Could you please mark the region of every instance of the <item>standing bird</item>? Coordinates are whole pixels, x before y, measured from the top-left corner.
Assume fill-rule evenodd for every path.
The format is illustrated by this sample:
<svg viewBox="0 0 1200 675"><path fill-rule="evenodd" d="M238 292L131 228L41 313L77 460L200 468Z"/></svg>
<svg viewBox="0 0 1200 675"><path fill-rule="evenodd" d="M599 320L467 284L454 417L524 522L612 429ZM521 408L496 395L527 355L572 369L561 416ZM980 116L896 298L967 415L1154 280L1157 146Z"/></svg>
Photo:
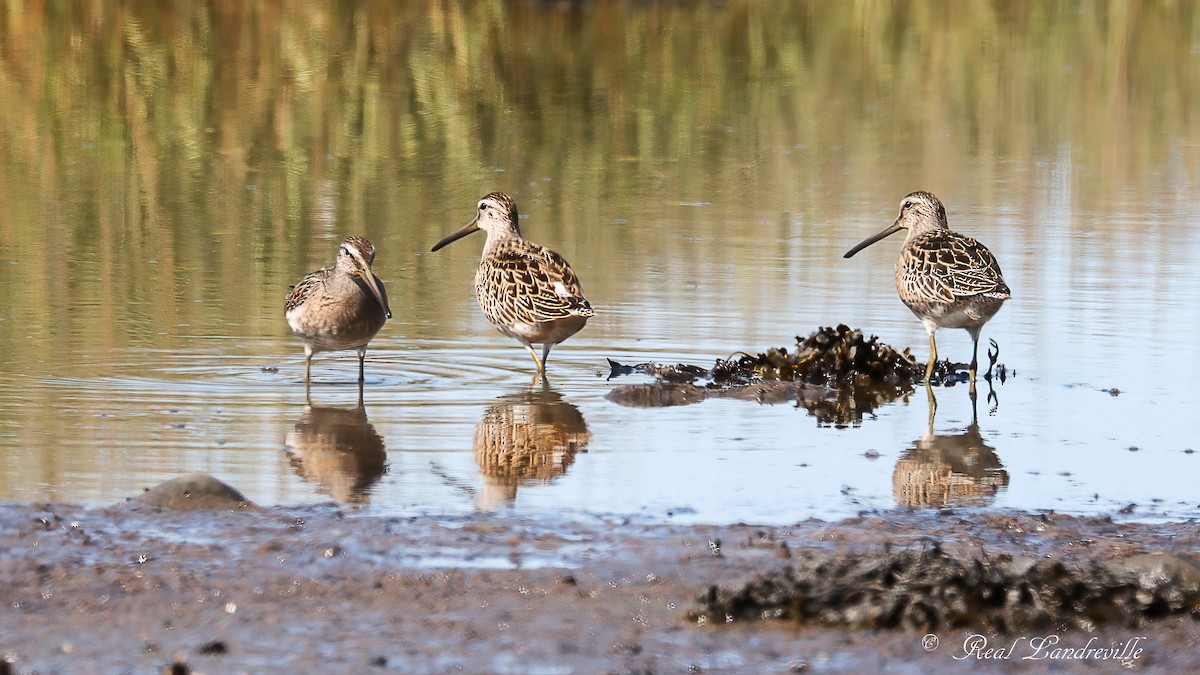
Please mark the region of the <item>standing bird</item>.
<svg viewBox="0 0 1200 675"><path fill-rule="evenodd" d="M593 311L583 294L578 278L564 258L557 253L523 238L518 227L518 213L514 200L502 193L492 193L479 200L475 219L463 228L447 236L433 246L432 251L437 251L450 243L481 229L488 234L474 282L477 301L486 317L501 333L518 341L528 350L536 365L538 378L545 374L545 363L553 346L565 340L583 328ZM540 360L532 344L543 344Z"/></svg>
<svg viewBox="0 0 1200 675"><path fill-rule="evenodd" d="M371 272L377 249L364 237L349 236L341 244L334 265L310 273L292 288L285 305L285 317L293 332L303 340L306 358L305 381L307 391L310 380L311 359L315 352L356 349L359 357L359 385L364 382L364 362L367 345L391 315L383 282Z"/></svg>
<svg viewBox="0 0 1200 675"><path fill-rule="evenodd" d="M895 266L895 284L901 300L922 322L929 336L931 353L924 381L929 382L937 357L935 334L938 328L963 328L969 332L974 343L970 371L972 387L976 376L979 333L982 327L1011 295L995 257L983 244L949 229L944 205L932 193L919 191L908 195L901 201L899 215L890 227L856 245L845 254L846 258L902 229L907 229L908 233Z"/></svg>

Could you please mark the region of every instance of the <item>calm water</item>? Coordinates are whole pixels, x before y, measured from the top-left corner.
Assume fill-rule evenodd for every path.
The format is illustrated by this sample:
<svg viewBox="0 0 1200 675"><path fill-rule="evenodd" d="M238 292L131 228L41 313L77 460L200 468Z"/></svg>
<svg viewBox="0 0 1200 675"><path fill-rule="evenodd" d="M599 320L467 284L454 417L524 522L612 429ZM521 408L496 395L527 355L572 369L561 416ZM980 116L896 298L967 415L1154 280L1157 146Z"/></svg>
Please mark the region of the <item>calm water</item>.
<svg viewBox="0 0 1200 675"><path fill-rule="evenodd" d="M184 471L212 472L266 505L336 500L382 514L439 514L508 509L521 514L628 514L660 520L785 522L904 505L960 505L1107 514L1134 503L1133 518L1200 518L1196 338L1200 317L1200 10L1187 3L1004 3L992 4L734 3L416 3L409 7L315 3L3 4L0 29L0 499L111 503ZM930 189L945 201L952 226L985 242L999 258L1014 297L985 329L1013 374L973 416L965 387L937 389L939 409L931 430L924 394L879 409L851 428L822 426L803 409L724 400L666 409L623 408L604 398L613 387L643 379L606 380L606 360L704 363L737 351L785 346L823 324L849 323L926 357L925 331L896 298L890 275L900 236L845 261L842 252L890 223L903 194ZM470 295L482 234L430 255L429 246L470 219L477 198L499 189L517 198L526 235L563 253L579 274L598 316L551 356L549 389L531 388L529 356L486 324ZM302 348L282 319L282 299L301 274L331 262L339 238L353 232L374 240L395 316L370 346L363 411L358 411L353 353L317 357L312 409L304 401ZM971 343L964 331L941 332L940 354L966 361Z"/></svg>

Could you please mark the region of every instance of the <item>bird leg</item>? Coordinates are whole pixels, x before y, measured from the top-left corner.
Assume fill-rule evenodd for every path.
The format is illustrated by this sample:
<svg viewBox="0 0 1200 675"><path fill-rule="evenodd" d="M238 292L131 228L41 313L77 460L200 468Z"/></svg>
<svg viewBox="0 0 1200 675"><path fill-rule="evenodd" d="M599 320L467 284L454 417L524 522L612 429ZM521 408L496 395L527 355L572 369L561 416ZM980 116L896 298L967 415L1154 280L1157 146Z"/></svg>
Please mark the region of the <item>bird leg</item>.
<svg viewBox="0 0 1200 675"><path fill-rule="evenodd" d="M310 382L310 375L311 361L313 354L312 347L306 344L305 347L305 355L306 359L305 364L305 375L306 395L308 391Z"/></svg>
<svg viewBox="0 0 1200 675"><path fill-rule="evenodd" d="M543 360L539 358L531 344L525 343L524 345L528 352L529 352L535 363L537 368L537 373L539 376L545 373L545 368Z"/></svg>
<svg viewBox="0 0 1200 675"><path fill-rule="evenodd" d="M366 350L365 346L358 348L359 364L359 373L358 382L361 387L364 382L364 363Z"/></svg>
<svg viewBox="0 0 1200 675"><path fill-rule="evenodd" d="M548 361L548 356L551 350L555 343L543 343L542 357L541 361L542 367L542 372L545 373L545 365Z"/></svg>
<svg viewBox="0 0 1200 675"><path fill-rule="evenodd" d="M969 375L972 386L976 378L977 366L978 334L976 334L972 336L973 338L973 354L969 370Z"/></svg>
<svg viewBox="0 0 1200 675"><path fill-rule="evenodd" d="M936 341L935 340L934 333L930 332L929 334L930 344L930 357L927 366L924 380L926 384L929 384L937 359Z"/></svg>
<svg viewBox="0 0 1200 675"><path fill-rule="evenodd" d="M978 330L971 332L973 343L973 354L969 369L969 389L973 402L976 395L977 355L978 347Z"/></svg>

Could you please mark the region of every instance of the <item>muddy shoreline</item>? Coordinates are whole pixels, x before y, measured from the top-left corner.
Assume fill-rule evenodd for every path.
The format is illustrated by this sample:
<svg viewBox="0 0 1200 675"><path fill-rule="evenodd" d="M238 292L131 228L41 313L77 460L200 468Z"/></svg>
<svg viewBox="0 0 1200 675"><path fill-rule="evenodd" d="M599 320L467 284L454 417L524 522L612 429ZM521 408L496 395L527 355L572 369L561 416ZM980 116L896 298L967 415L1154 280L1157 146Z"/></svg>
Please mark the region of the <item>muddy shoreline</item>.
<svg viewBox="0 0 1200 675"><path fill-rule="evenodd" d="M1192 566L1200 562L1200 536L1194 523L1115 523L1106 518L948 510L893 510L832 523L812 520L785 527L676 525L613 518L537 519L497 516L389 518L357 515L334 506L181 510L134 502L99 510L59 504L0 504L0 651L10 672L221 672L605 672L622 673L727 672L966 671L1103 671L1184 672L1200 658L1200 621L1186 614L1135 626L1105 625L1062 632L1059 646L1119 646L1139 637L1137 657L1106 661L1037 657L1024 635L1013 653L982 660L963 645L975 629L939 630L937 650L912 630L868 630L739 619L717 625L690 616L705 590L789 566L800 554L868 556L932 545L951 553L1017 556L1086 564L1146 553L1166 553ZM1014 637L985 635L995 646Z"/></svg>

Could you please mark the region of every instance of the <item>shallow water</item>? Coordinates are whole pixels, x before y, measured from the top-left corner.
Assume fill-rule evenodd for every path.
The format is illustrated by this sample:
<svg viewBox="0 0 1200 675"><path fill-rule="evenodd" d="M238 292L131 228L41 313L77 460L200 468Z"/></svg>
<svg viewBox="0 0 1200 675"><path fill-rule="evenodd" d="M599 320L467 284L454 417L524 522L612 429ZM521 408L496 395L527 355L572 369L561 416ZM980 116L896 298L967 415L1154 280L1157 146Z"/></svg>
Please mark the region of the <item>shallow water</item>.
<svg viewBox="0 0 1200 675"><path fill-rule="evenodd" d="M180 472L210 471L264 504L338 501L383 514L452 514L507 509L523 514L623 515L688 521L781 523L903 505L1038 509L1108 514L1133 504L1132 518L1197 518L1196 358L1200 273L1200 13L1187 6L1014 3L968 13L846 4L735 3L693 6L478 4L347 10L337 5L256 8L228 2L178 8L54 6L9 13L0 23L0 94L11 108L0 122L0 499L111 503ZM930 440L925 394L879 409L852 428L823 427L803 409L722 400L664 409L621 408L603 396L632 377L608 382L606 360L707 363L736 351L785 346L823 324L848 323L926 358L925 331L896 298L891 276L899 235L845 261L842 252L890 223L903 194L928 189L946 202L951 226L986 243L999 259L1014 296L984 330L1012 374L979 409L976 437L966 387L941 388ZM548 392L532 386L529 356L486 324L470 295L482 234L429 254L429 246L470 219L477 198L496 189L515 196L526 236L560 251L573 264L598 315L551 355ZM371 345L361 414L353 353L316 357L311 411L303 396L303 352L281 317L288 285L330 260L342 235L370 236L395 315ZM964 331L939 332L939 355L967 361L971 342ZM703 48L692 38L703 27L719 48Z"/></svg>

